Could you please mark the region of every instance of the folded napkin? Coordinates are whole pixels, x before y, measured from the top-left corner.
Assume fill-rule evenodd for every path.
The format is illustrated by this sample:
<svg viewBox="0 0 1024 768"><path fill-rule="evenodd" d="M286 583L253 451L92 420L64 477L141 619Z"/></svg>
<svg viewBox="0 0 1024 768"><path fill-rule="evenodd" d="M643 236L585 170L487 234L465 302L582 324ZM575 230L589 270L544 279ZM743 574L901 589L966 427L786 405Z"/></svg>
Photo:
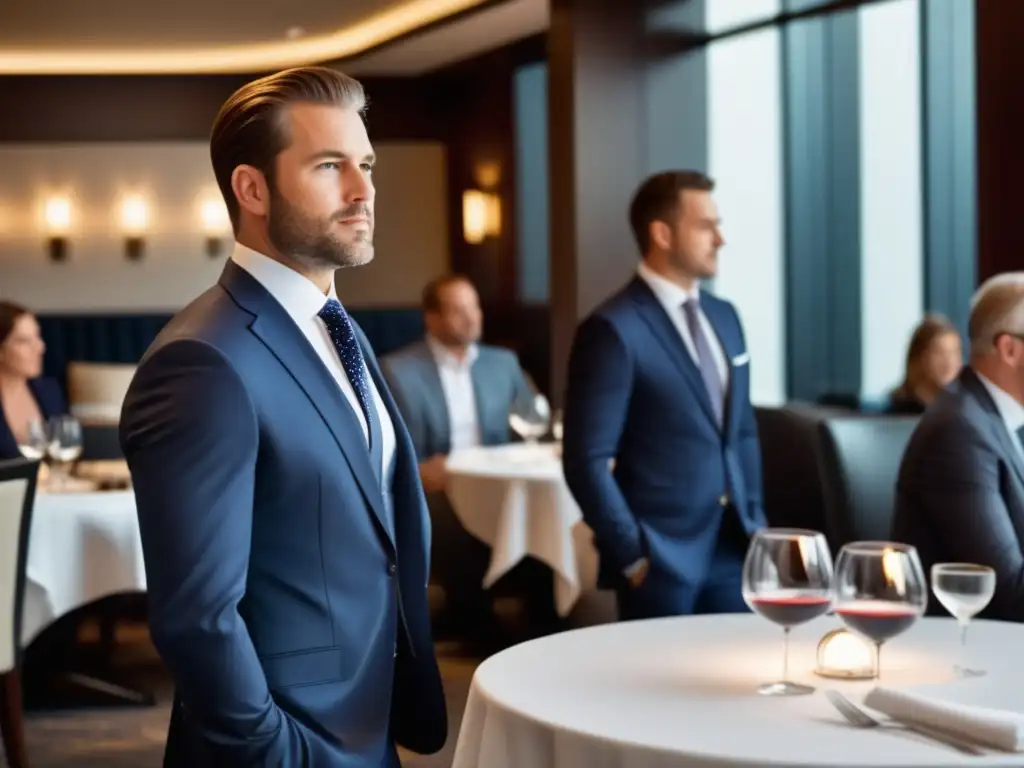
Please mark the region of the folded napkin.
<svg viewBox="0 0 1024 768"><path fill-rule="evenodd" d="M1024 715L1009 711L953 703L932 698L924 695L877 686L864 699L865 706L882 713L897 721L919 725L960 737L978 744L1007 752L1024 752Z"/></svg>

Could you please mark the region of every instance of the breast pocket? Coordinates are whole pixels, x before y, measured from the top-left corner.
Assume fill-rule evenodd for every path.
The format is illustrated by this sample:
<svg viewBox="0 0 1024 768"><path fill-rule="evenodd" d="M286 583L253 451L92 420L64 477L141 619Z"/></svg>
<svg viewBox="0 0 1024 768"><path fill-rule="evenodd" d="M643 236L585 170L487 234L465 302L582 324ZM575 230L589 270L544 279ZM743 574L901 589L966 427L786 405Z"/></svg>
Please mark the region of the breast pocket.
<svg viewBox="0 0 1024 768"><path fill-rule="evenodd" d="M273 655L260 658L270 689L281 689L308 686L340 681L342 677L342 665L341 650L336 648L320 648Z"/></svg>

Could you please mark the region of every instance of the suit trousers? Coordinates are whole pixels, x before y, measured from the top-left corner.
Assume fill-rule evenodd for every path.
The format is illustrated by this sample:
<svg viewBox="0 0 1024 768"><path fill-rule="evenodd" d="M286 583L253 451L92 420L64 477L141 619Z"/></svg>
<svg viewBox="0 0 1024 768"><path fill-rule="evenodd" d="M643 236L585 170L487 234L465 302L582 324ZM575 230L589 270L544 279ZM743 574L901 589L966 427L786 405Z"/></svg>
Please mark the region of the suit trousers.
<svg viewBox="0 0 1024 768"><path fill-rule="evenodd" d="M749 537L743 527L736 509L731 506L724 509L711 562L704 580L698 584L683 584L653 563L645 581L637 589L626 585L618 589L617 594L620 621L688 615L750 612L742 596L742 573Z"/></svg>

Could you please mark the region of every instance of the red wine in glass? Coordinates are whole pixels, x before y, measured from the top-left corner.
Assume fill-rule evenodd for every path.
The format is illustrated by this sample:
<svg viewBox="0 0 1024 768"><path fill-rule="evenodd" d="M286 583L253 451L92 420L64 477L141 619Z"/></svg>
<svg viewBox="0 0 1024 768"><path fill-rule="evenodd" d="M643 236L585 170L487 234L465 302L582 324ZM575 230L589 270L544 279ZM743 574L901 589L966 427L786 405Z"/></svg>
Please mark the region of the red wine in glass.
<svg viewBox="0 0 1024 768"><path fill-rule="evenodd" d="M768 529L760 530L752 539L745 560L743 574L743 598L753 611L783 628L784 638L782 676L780 680L760 686L757 691L763 695L780 696L811 694L814 688L788 680L788 648L791 629L828 612L832 604L832 560L824 537L820 532L798 529Z"/></svg>
<svg viewBox="0 0 1024 768"><path fill-rule="evenodd" d="M765 618L783 627L792 627L805 623L826 613L830 610L832 603L830 596L813 593L803 594L798 592L791 594L781 593L777 595L759 595L750 599L751 608Z"/></svg>
<svg viewBox="0 0 1024 768"><path fill-rule="evenodd" d="M918 618L918 612L914 607L901 604L882 601L863 600L849 602L837 608L835 612L850 629L876 643L882 643L905 632Z"/></svg>

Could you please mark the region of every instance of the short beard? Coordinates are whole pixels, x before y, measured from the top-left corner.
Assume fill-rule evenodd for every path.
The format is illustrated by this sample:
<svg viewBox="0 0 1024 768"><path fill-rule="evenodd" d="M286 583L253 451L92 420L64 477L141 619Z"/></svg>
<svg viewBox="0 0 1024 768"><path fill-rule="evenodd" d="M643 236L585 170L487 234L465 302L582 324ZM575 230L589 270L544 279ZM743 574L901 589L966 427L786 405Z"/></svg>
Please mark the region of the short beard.
<svg viewBox="0 0 1024 768"><path fill-rule="evenodd" d="M350 206L325 220L307 216L293 206L270 184L270 210L268 220L268 239L277 251L309 269L333 269L366 265L374 258L372 235L372 216L369 231L356 233L357 239L350 243L344 243L330 231L331 223L355 216L364 215L370 217L369 209L361 203Z"/></svg>

